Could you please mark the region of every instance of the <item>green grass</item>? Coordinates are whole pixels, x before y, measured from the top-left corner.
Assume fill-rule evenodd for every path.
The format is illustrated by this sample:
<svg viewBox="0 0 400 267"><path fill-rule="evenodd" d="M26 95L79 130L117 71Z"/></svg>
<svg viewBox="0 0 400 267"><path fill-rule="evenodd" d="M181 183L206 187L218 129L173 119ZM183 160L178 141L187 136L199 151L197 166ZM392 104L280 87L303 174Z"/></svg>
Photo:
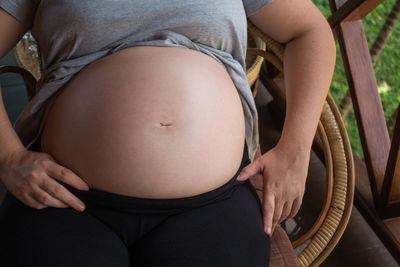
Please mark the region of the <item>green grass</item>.
<svg viewBox="0 0 400 267"><path fill-rule="evenodd" d="M395 28L379 57L374 67L378 87L386 121L387 121L400 103L400 23L397 23ZM369 47L370 49L396 0L387 0L382 3L374 10L363 19L363 22ZM339 105L341 99L348 90L348 86L339 46L337 43L337 58L335 70L330 90L335 102ZM352 109L345 121L352 148L360 158L364 158L355 117ZM331 14L328 0L312 0L324 15L327 19Z"/></svg>

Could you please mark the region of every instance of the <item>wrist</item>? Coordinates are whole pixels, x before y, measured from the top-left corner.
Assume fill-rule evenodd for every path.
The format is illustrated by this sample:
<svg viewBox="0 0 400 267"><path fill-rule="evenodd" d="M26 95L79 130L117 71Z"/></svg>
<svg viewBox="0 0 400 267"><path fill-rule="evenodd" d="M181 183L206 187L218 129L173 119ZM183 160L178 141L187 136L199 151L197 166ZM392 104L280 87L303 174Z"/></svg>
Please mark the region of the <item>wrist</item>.
<svg viewBox="0 0 400 267"><path fill-rule="evenodd" d="M300 145L289 143L282 143L277 144L274 148L276 150L282 161L282 166L286 166L287 170L292 170L299 174L297 177L306 179L307 175L307 171L309 166L311 147ZM302 175L303 172L306 175Z"/></svg>
<svg viewBox="0 0 400 267"><path fill-rule="evenodd" d="M0 167L6 165L10 158L11 157L15 154L27 150L23 147L17 147L12 150L10 150L7 152L0 154Z"/></svg>
<svg viewBox="0 0 400 267"><path fill-rule="evenodd" d="M311 150L312 142L311 144L304 142L300 140L289 140L282 138L278 141L278 142L276 146L277 149L284 151L286 151L293 155L298 154L304 155L305 154L310 154Z"/></svg>

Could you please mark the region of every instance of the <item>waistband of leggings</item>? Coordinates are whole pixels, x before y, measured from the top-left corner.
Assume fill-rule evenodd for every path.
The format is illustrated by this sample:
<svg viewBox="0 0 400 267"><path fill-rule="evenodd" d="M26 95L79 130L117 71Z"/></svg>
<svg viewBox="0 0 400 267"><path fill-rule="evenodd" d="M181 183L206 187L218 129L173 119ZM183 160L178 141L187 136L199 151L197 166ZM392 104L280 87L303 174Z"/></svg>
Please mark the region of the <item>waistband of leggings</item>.
<svg viewBox="0 0 400 267"><path fill-rule="evenodd" d="M84 202L88 209L93 208L102 207L124 212L154 214L177 212L190 208L194 208L228 198L236 186L245 182L236 181L236 179L242 169L250 163L248 155L247 145L245 143L242 161L240 167L232 178L222 186L207 192L197 195L188 197L180 198L161 199L143 198L121 195L105 191L90 189L86 191L79 190L63 183L61 183L75 195Z"/></svg>

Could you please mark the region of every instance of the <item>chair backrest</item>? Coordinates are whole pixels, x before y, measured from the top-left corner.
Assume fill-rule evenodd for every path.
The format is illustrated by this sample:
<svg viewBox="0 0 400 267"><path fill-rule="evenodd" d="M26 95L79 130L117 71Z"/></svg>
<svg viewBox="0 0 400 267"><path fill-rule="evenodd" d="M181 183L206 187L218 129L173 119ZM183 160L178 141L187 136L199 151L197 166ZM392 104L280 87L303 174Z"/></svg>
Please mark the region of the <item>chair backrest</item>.
<svg viewBox="0 0 400 267"><path fill-rule="evenodd" d="M39 80L42 72L40 61L40 54L39 47L36 41L29 31L21 39L14 48L14 56L19 66L31 72L31 74L36 78L34 79Z"/></svg>

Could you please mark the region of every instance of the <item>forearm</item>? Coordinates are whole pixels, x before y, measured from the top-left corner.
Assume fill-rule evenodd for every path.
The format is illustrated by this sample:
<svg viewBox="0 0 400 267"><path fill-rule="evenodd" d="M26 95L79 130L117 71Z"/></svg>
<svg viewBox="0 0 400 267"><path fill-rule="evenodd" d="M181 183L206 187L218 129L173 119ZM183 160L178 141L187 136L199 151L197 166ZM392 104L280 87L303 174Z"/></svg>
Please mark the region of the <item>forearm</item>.
<svg viewBox="0 0 400 267"><path fill-rule="evenodd" d="M0 165L4 158L5 158L12 152L19 150L24 149L24 147L17 135L11 124L9 120L3 103L1 89L1 85L0 87Z"/></svg>
<svg viewBox="0 0 400 267"><path fill-rule="evenodd" d="M286 44L284 55L284 69L286 100L286 115L281 138L278 144L290 147L291 151L310 151L325 99L329 90L334 68L336 56L336 51L333 36L330 28L327 24L316 27L309 31L292 40Z"/></svg>
<svg viewBox="0 0 400 267"><path fill-rule="evenodd" d="M7 54L17 43L21 38L26 31L28 30L25 25L3 9L0 7L0 58ZM0 86L0 162L12 152L17 150L24 149L24 147L21 142L13 128L10 122L4 107L1 90L1 84Z"/></svg>

